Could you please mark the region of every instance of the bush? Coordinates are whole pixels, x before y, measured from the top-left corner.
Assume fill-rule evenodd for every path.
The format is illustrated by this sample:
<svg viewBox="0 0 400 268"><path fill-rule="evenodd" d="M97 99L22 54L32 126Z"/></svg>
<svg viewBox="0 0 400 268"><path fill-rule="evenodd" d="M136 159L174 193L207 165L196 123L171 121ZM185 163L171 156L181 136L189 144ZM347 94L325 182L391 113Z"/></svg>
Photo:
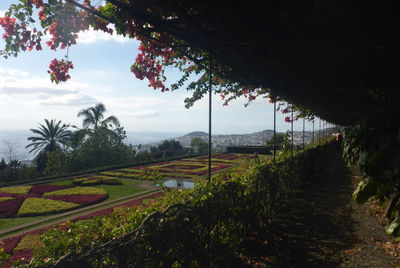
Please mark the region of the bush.
<svg viewBox="0 0 400 268"><path fill-rule="evenodd" d="M79 207L79 204L48 199L42 198L27 198L22 204L18 212L18 216L34 216L51 214L58 213L69 210Z"/></svg>

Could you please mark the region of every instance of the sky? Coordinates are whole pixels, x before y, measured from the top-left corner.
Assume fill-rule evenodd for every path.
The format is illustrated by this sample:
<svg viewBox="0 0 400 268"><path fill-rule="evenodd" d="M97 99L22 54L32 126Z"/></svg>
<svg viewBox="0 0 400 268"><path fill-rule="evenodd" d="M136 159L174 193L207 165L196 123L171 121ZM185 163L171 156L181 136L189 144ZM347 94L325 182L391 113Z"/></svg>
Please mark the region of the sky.
<svg viewBox="0 0 400 268"><path fill-rule="evenodd" d="M91 30L79 34L78 44L69 48L69 59L74 63L74 69L70 72L71 78L68 82L57 85L51 82L47 72L50 61L55 58L61 59L65 56L66 50L51 51L44 43L44 50L21 53L17 58L0 59L0 130L36 128L45 118L60 120L80 127L83 121L76 116L80 110L92 106L100 102L104 104L108 111L106 115L115 115L127 131L142 132L172 132L187 133L193 131L208 131L208 99L202 99L189 109L184 108L184 99L192 94L184 88L173 92L163 93L148 87L148 82L136 79L130 68L138 52L138 41ZM243 98L234 101L224 107L219 95L213 95L212 134L244 134L273 128L273 106L264 99L257 100L247 107L243 107L247 100ZM285 131L290 128L290 124L284 122L284 115L277 113L277 131ZM19 2L15 0L0 0L0 18L11 4ZM171 83L179 78L179 71L169 68L166 77ZM302 122L294 122L294 130L302 130ZM4 46L4 41L0 39L0 51ZM311 124L307 123L306 129L311 130ZM0 38L4 32L0 26Z"/></svg>

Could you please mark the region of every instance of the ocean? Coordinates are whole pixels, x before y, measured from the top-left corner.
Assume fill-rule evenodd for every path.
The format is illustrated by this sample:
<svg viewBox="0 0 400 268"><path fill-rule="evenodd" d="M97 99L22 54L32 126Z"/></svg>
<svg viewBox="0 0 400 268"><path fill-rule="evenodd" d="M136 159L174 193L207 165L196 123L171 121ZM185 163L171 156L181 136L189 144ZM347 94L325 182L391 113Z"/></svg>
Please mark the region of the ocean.
<svg viewBox="0 0 400 268"><path fill-rule="evenodd" d="M26 130L0 130L0 160L4 155L4 149L5 144L12 144L16 148L18 155L21 155L21 159L32 159L35 155L29 153L25 146L29 144L27 138L35 135L28 129ZM178 137L183 135L186 133L172 132L155 132L127 131L127 136L126 143L134 145L146 144L172 138Z"/></svg>

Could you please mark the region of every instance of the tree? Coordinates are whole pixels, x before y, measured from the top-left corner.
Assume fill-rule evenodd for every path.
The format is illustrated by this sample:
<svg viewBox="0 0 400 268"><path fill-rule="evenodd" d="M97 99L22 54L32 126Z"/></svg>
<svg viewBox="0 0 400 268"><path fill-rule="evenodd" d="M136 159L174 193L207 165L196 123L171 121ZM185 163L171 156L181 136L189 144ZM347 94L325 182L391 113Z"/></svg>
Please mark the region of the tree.
<svg viewBox="0 0 400 268"><path fill-rule="evenodd" d="M203 139L199 137L195 137L194 139L193 137L190 143L190 146L194 148L195 148L196 152L200 154L204 154L208 152L208 143L203 140Z"/></svg>
<svg viewBox="0 0 400 268"><path fill-rule="evenodd" d="M106 108L104 104L100 103L99 103L94 106L95 107L90 107L82 110L78 113L78 117L83 117L83 127L86 128L93 127L94 130L100 126L107 126L112 125L116 127L120 125L119 121L116 117L112 115L103 120L104 116L105 111L106 113Z"/></svg>
<svg viewBox="0 0 400 268"><path fill-rule="evenodd" d="M0 162L0 171L1 171L7 168L7 165L3 157L2 160Z"/></svg>
<svg viewBox="0 0 400 268"><path fill-rule="evenodd" d="M48 158L48 154L55 151L61 151L68 146L70 142L71 132L72 131L68 130L69 125L64 124L60 121L56 122L55 118L49 121L50 120L45 119L45 125L39 124L39 129L29 129L34 133L39 136L28 137L28 140L32 142L25 147L32 149L28 152L33 152L37 155L35 159L36 165L38 172L42 172L46 165Z"/></svg>
<svg viewBox="0 0 400 268"><path fill-rule="evenodd" d="M275 143L277 147L278 148L282 148L283 145L285 141L286 138L287 140L287 133L276 133L275 136ZM268 141L267 139L266 145L272 147L274 146L274 136L272 136Z"/></svg>
<svg viewBox="0 0 400 268"><path fill-rule="evenodd" d="M38 129L30 129L33 133L39 135L37 136L28 137L28 140L32 142L25 147L27 148L31 148L30 153L33 152L36 154L39 153L44 153L51 152L57 150L62 150L62 148L68 146L70 141L71 132L72 131L68 130L69 125L64 124L60 121L56 122L55 118L49 121L50 120L45 119L45 125L39 124Z"/></svg>
<svg viewBox="0 0 400 268"><path fill-rule="evenodd" d="M18 144L18 143L9 140L5 140L2 147L1 152L6 158L8 164L7 166L9 179L13 179L11 180L17 179L18 175L18 170L20 166L20 161L23 157L23 155L20 151Z"/></svg>
<svg viewBox="0 0 400 268"><path fill-rule="evenodd" d="M120 126L114 129L108 129L106 125L101 125L94 129L88 137L80 141L75 149L68 153L65 161L67 166L67 171L72 171L83 170L108 165L131 162L134 156L134 151L132 147L124 143L124 139L126 138L126 132L123 127Z"/></svg>

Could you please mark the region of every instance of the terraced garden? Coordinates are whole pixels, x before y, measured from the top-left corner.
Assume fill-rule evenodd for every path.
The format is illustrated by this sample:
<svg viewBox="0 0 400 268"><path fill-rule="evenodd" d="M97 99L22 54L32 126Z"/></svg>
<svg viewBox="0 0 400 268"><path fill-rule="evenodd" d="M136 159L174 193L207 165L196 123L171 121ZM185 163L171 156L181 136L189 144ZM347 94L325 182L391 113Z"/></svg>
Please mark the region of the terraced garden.
<svg viewBox="0 0 400 268"><path fill-rule="evenodd" d="M162 195L160 191L147 194L137 199L128 198L131 196L150 189L157 191L158 187L154 185L154 177L159 180L178 179L188 179L194 181L206 178L208 171L208 157L203 157L190 158L115 170L94 174L84 177L54 181L39 185L34 185L7 187L0 188L0 231L20 225L25 225L38 220L45 223L47 219L53 219L53 222L58 222L57 226L62 226L67 218L70 223L90 219L96 216L110 215L121 207L129 207L148 204L155 197ZM40 240L41 234L50 229L50 225L38 229L9 237L0 241L0 247L4 248L6 253L12 255L7 264L22 257L29 259L32 254L32 249ZM230 170L241 165L254 159L254 155L224 154L213 155L211 169L214 174ZM84 213L76 214L72 211L84 206L88 206ZM69 215L54 219L49 214L65 213ZM89 205L99 203L93 210ZM101 206L101 202L106 200L108 205ZM266 159L263 155L258 157ZM3 237L8 236L4 232Z"/></svg>

